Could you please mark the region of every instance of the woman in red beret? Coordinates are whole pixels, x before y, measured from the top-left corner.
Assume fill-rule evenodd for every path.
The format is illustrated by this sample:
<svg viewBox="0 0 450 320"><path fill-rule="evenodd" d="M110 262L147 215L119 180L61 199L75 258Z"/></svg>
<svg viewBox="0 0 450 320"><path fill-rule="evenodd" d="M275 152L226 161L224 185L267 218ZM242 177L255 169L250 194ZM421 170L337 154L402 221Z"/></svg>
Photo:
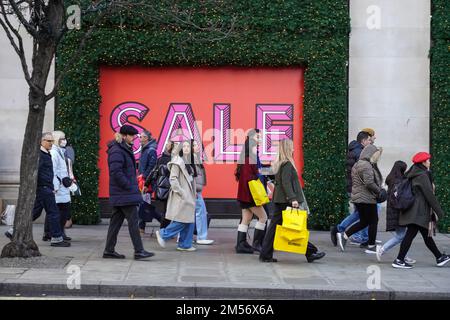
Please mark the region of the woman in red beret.
<svg viewBox="0 0 450 320"><path fill-rule="evenodd" d="M424 152L419 152L414 156L412 160L414 164L405 174L407 178L411 180L412 190L415 198L412 206L408 209L402 212L399 219L399 226L407 226L407 232L401 244L400 251L396 259L392 264L393 268L409 269L414 267L405 261L406 254L410 248L412 243L418 232L420 232L428 249L435 255L437 267L442 267L450 260L450 256L440 252L435 243L432 237L436 222L445 215L434 194L433 189L431 172L429 171L431 163L430 162L431 154Z"/></svg>

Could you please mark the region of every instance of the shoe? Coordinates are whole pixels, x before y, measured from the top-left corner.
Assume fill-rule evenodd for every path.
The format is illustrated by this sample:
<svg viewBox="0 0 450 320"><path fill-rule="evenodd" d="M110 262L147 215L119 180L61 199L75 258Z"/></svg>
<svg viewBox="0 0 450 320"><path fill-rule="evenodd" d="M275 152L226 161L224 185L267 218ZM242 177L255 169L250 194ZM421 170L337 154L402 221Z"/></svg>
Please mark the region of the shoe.
<svg viewBox="0 0 450 320"><path fill-rule="evenodd" d="M362 243L358 246L362 249L368 249L369 247L368 242L363 242L365 243Z"/></svg>
<svg viewBox="0 0 450 320"><path fill-rule="evenodd" d="M45 241L50 241L51 240L51 236L47 235L43 235L42 240L42 241L47 242Z"/></svg>
<svg viewBox="0 0 450 320"><path fill-rule="evenodd" d="M369 245L365 251L365 253L370 254L376 254L377 252L377 247L375 244L373 247L369 247Z"/></svg>
<svg viewBox="0 0 450 320"><path fill-rule="evenodd" d="M66 235L63 235L63 240L66 241L71 241L72 239L72 238Z"/></svg>
<svg viewBox="0 0 450 320"><path fill-rule="evenodd" d="M356 246L360 246L364 243L362 243L351 238L348 240L349 244Z"/></svg>
<svg viewBox="0 0 450 320"><path fill-rule="evenodd" d="M381 260L381 257L384 253L383 247L378 245L376 247L376 255L377 259L380 263ZM408 258L405 258L405 262L406 260Z"/></svg>
<svg viewBox="0 0 450 320"><path fill-rule="evenodd" d="M192 252L198 250L194 247L186 248L177 247L177 250L180 251L185 251Z"/></svg>
<svg viewBox="0 0 450 320"><path fill-rule="evenodd" d="M376 240L376 242L375 240L376 244L381 244L383 242L380 240Z"/></svg>
<svg viewBox="0 0 450 320"><path fill-rule="evenodd" d="M6 237L10 239L11 241L13 237L13 235L9 230L4 233Z"/></svg>
<svg viewBox="0 0 450 320"><path fill-rule="evenodd" d="M278 260L274 258L259 258L260 262L268 262L268 263L272 262L274 263L278 262Z"/></svg>
<svg viewBox="0 0 450 320"><path fill-rule="evenodd" d="M105 251L103 254L103 258L121 259L125 259L125 255L120 254L114 251L115 252L109 252Z"/></svg>
<svg viewBox="0 0 450 320"><path fill-rule="evenodd" d="M436 260L438 268L439 267L441 267L445 265L446 263L450 261L450 256L445 254L444 253L441 257Z"/></svg>
<svg viewBox="0 0 450 320"><path fill-rule="evenodd" d="M345 251L345 248L347 240L344 237L345 233L343 232L341 233L337 233L337 238L339 246L341 250L341 251Z"/></svg>
<svg viewBox="0 0 450 320"><path fill-rule="evenodd" d="M235 247L236 253L241 254L253 254L254 252L254 250L247 241L247 233L245 232L238 231L237 236L237 243Z"/></svg>
<svg viewBox="0 0 450 320"><path fill-rule="evenodd" d="M337 244L337 235L338 231L337 226L333 226L330 229L330 233L332 245L333 244L336 248Z"/></svg>
<svg viewBox="0 0 450 320"><path fill-rule="evenodd" d="M158 229L156 232L157 241L159 245L163 248L165 248L165 242L163 238L161 237L160 232Z"/></svg>
<svg viewBox="0 0 450 320"><path fill-rule="evenodd" d="M308 263L312 263L314 260L318 260L324 257L327 254L324 252L317 252L308 256L306 256L307 260Z"/></svg>
<svg viewBox="0 0 450 320"><path fill-rule="evenodd" d="M409 264L411 264L411 265L416 263L416 260L412 259L408 257L405 257L404 261Z"/></svg>
<svg viewBox="0 0 450 320"><path fill-rule="evenodd" d="M412 269L413 267L412 265L398 259L397 259L392 263L392 267L394 268L403 269Z"/></svg>
<svg viewBox="0 0 450 320"><path fill-rule="evenodd" d="M52 242L50 245L53 247L69 247L71 246L70 242L65 241L62 241L58 242Z"/></svg>
<svg viewBox="0 0 450 320"><path fill-rule="evenodd" d="M196 243L202 245L210 245L214 243L214 240L210 240L204 239L206 240L196 240Z"/></svg>
<svg viewBox="0 0 450 320"><path fill-rule="evenodd" d="M139 252L136 252L134 255L134 259L137 260L148 258L154 256L154 253L143 250Z"/></svg>

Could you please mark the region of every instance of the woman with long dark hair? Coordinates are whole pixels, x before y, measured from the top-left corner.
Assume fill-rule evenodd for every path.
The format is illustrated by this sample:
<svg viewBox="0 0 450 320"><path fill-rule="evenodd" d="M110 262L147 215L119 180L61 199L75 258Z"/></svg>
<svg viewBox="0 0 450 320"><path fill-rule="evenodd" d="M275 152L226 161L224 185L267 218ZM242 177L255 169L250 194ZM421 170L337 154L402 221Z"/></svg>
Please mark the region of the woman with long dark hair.
<svg viewBox="0 0 450 320"><path fill-rule="evenodd" d="M258 153L259 129L251 129L247 135L243 150L241 152L235 174L236 180L239 182L238 189L237 199L240 205L242 212L242 218L238 228L237 243L235 248L237 253L253 254L254 250L260 251L264 237L267 218L267 214L262 206L256 206L249 188L248 181L259 179L260 173L258 167ZM249 225L254 215L258 216L258 221L255 227L253 247L248 244L247 239L247 233Z"/></svg>
<svg viewBox="0 0 450 320"><path fill-rule="evenodd" d="M389 240L382 246L377 246L376 254L379 261L381 260L381 256L391 249L397 245L401 243L406 233L406 227L399 225L400 210L395 209L392 205L393 198L394 194L394 187L398 184L404 179L404 175L407 168L407 164L402 161L396 161L393 167L387 177L385 181L388 188L388 195L386 217L386 231L395 231L394 237ZM405 261L410 264L414 264L416 261L405 256Z"/></svg>
<svg viewBox="0 0 450 320"><path fill-rule="evenodd" d="M196 169L194 163L194 157L192 141L185 141L176 147L172 160L167 164L170 171L170 181L171 187L168 200L166 218L172 221L166 228L163 228L156 232L158 242L161 247L165 248L165 241L170 239L179 234L179 237L177 250L184 251L194 251L197 249L192 246L192 242L194 229L195 215L196 190L195 185Z"/></svg>

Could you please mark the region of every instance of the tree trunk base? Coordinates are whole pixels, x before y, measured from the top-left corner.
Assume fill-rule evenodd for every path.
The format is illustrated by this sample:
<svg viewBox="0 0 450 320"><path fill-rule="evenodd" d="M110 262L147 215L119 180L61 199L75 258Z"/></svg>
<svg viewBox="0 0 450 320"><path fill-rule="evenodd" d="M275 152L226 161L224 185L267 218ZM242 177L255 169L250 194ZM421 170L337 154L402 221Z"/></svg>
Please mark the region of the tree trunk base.
<svg viewBox="0 0 450 320"><path fill-rule="evenodd" d="M11 258L18 257L27 258L41 256L41 254L39 251L38 247L35 242L32 240L29 242L11 242L4 247L1 254L1 258Z"/></svg>

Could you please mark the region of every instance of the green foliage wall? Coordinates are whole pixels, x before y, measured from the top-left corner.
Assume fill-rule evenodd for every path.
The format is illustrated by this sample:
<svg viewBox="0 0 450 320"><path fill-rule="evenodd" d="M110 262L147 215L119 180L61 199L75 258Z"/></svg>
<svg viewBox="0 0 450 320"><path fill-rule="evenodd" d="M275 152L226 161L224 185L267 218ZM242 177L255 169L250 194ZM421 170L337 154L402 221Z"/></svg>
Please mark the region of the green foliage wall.
<svg viewBox="0 0 450 320"><path fill-rule="evenodd" d="M98 194L98 181L99 171L97 167L99 134L99 65L182 66L228 66L255 67L264 66L277 67L306 66L304 106L304 167L305 192L313 214L310 221L313 228L326 228L347 213L345 190L345 158L347 143L347 95L348 85L347 74L349 23L349 10L347 1L325 0L288 0L284 1L260 0L226 1L177 1L180 7L188 7L194 12L193 21L201 25L208 18L228 24L234 16L236 23L233 33L225 39L214 42L195 41L191 38L204 38L209 36L191 28L178 28L156 22L148 17L148 13L138 10L130 13L116 14L103 23L91 36L82 54L65 78L59 91L56 127L63 129L71 139L78 153L76 169L84 196L74 201L75 222L83 224L97 223L99 219ZM57 62L59 70L74 57L81 33L71 31L59 49ZM89 19L84 19L83 28L89 24ZM165 10L163 1L159 9Z"/></svg>
<svg viewBox="0 0 450 320"><path fill-rule="evenodd" d="M450 233L450 1L446 0L432 0L432 36L431 59L431 127L432 167L434 173L436 188L436 194L442 207L447 216L439 222L440 231Z"/></svg>

